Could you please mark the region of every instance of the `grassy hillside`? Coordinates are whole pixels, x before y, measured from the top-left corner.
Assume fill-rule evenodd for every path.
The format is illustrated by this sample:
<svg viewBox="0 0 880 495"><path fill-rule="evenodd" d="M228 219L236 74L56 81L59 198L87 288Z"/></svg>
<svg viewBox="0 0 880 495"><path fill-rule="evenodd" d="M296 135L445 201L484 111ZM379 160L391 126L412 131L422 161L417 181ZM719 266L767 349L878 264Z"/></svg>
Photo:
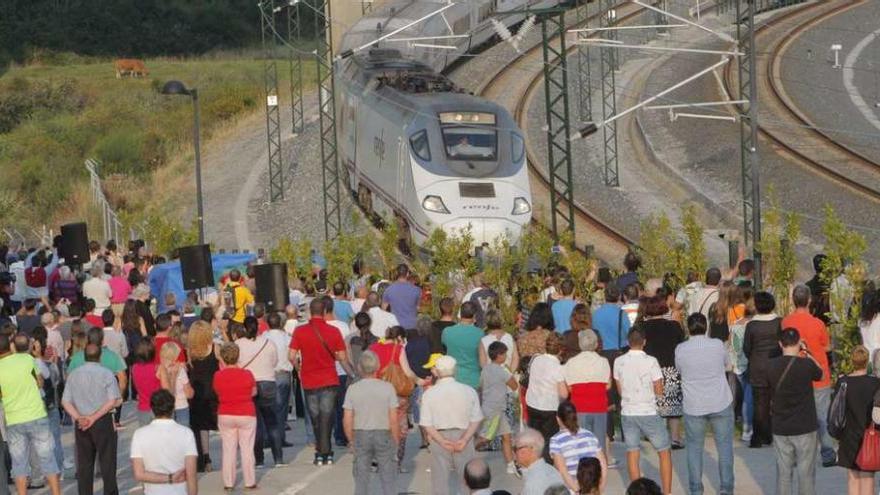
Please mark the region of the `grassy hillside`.
<svg viewBox="0 0 880 495"><path fill-rule="evenodd" d="M87 173L82 162L88 157L102 161L101 175L108 180L108 194L114 204L140 221L150 212L162 213L174 207L174 198L164 191L180 191L173 182L192 182L191 176L168 173L173 164L191 160L192 109L189 97L160 95L158 91L166 81L176 79L199 89L203 144L225 125L250 112L263 110L262 60L214 57L210 59L147 59L149 77L141 79L116 79L112 61L91 62L72 56L74 63L59 65L38 64L11 68L0 79L0 226L46 224L84 217L87 207ZM279 63L280 89L283 105L287 100L287 63ZM305 79L313 82L314 76L310 70Z"/></svg>

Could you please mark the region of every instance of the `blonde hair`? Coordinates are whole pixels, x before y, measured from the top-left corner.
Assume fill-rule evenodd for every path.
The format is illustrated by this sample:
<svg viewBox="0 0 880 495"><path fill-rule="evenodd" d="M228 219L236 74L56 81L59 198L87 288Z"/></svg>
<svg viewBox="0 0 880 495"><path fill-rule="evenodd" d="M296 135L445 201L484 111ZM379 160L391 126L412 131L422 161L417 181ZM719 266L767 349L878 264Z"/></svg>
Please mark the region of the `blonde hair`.
<svg viewBox="0 0 880 495"><path fill-rule="evenodd" d="M234 343L229 342L223 345L220 350L220 354L221 358L226 365L235 365L237 364L240 352L238 346Z"/></svg>
<svg viewBox="0 0 880 495"><path fill-rule="evenodd" d="M188 353L191 358L202 358L208 356L213 350L213 330L210 324L203 321L199 320L192 323L188 333Z"/></svg>
<svg viewBox="0 0 880 495"><path fill-rule="evenodd" d="M175 361L177 360L181 350L180 346L176 342L168 341L162 345L160 352L160 359L163 361Z"/></svg>
<svg viewBox="0 0 880 495"><path fill-rule="evenodd" d="M854 370L860 370L867 369L867 365L870 358L870 354L866 347L862 345L856 345L851 352L851 360Z"/></svg>

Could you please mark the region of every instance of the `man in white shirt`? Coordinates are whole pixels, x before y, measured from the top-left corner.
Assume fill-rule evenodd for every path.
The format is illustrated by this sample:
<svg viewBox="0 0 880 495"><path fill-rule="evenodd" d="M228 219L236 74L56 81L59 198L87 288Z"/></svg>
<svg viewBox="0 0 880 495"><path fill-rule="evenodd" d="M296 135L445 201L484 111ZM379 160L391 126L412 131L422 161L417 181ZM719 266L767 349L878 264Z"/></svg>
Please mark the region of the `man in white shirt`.
<svg viewBox="0 0 880 495"><path fill-rule="evenodd" d="M433 445L431 449L432 462L431 477L434 495L449 495L449 473L454 468L459 486L456 492L467 493L468 489L464 483L464 467L475 455L473 437L480 425L483 417L478 396L473 387L454 381L456 360L449 356L442 356L436 360L432 372L437 378L437 383L425 392L422 399L420 426L424 427L427 435Z"/></svg>
<svg viewBox="0 0 880 495"><path fill-rule="evenodd" d="M104 341L104 346L117 353L121 358L125 359L129 353L127 342L125 335L114 327L115 317L113 310L108 308L103 311L101 315L103 324Z"/></svg>
<svg viewBox="0 0 880 495"><path fill-rule="evenodd" d="M151 396L150 405L155 418L151 423L136 430L133 436L130 455L134 479L144 484L144 495L198 495L197 462L197 453L194 434L190 429L175 422L172 418L175 402L174 396L168 390L160 389Z"/></svg>
<svg viewBox="0 0 880 495"><path fill-rule="evenodd" d="M281 328L281 315L276 312L270 312L265 318L270 329L263 336L274 345L277 357L277 362L275 366L276 398L276 419L281 425L283 432L288 414L289 402L291 391L293 364L287 359L291 335ZM284 439L282 445L284 447L293 446Z"/></svg>
<svg viewBox="0 0 880 495"><path fill-rule="evenodd" d="M93 264L90 274L91 278L84 282L82 287L83 297L88 299L92 299L95 303L95 308L92 314L101 315L104 310L111 307L111 302L112 290L108 281L103 279L103 264L97 262Z"/></svg>
<svg viewBox="0 0 880 495"><path fill-rule="evenodd" d="M344 433L343 422L343 406L347 389L350 382L345 369L338 360L335 364L338 378L340 383L336 400L336 413L334 424L334 437L337 446L342 447L348 446L348 441ZM324 315L326 323L338 329L342 335L343 341L347 341L352 332L350 326L346 323L336 318L334 310L335 306L335 300L329 296L323 296L325 315Z"/></svg>
<svg viewBox="0 0 880 495"><path fill-rule="evenodd" d="M720 269L714 267L707 269L705 277L705 286L699 289L695 295L689 299L690 304L686 311L688 315L698 312L701 313L709 319L710 317L709 313L711 308L718 300L720 291L719 286L721 282L722 276Z"/></svg>
<svg viewBox="0 0 880 495"><path fill-rule="evenodd" d="M631 350L614 361L613 375L621 398L622 409L621 414L622 429L627 450L627 465L630 479L634 480L642 477L639 462L641 437L645 436L659 454L661 482L664 494L671 494L672 472L672 462L670 450L670 439L665 422L657 413L656 398L663 393L662 373L657 359L644 353L645 333L637 327L629 331L628 340Z"/></svg>
<svg viewBox="0 0 880 495"><path fill-rule="evenodd" d="M381 308L381 298L377 292L370 292L367 296L367 298L363 305L362 310L368 313L371 318L371 325L370 329L371 333L379 339L384 339L388 328L399 325L398 319L392 313Z"/></svg>

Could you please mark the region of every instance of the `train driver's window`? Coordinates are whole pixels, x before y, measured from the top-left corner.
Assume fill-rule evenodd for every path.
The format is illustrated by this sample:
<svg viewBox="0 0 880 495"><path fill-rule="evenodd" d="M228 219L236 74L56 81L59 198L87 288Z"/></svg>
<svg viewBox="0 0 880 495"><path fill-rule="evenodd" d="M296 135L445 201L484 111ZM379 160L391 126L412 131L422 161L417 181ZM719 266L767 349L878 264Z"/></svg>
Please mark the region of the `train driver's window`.
<svg viewBox="0 0 880 495"><path fill-rule="evenodd" d="M424 161L431 161L431 156L427 132L423 130L411 135L410 142L414 154L420 159Z"/></svg>
<svg viewBox="0 0 880 495"><path fill-rule="evenodd" d="M482 128L474 126L443 126L442 131L448 158L458 160L496 160L496 133L494 128Z"/></svg>

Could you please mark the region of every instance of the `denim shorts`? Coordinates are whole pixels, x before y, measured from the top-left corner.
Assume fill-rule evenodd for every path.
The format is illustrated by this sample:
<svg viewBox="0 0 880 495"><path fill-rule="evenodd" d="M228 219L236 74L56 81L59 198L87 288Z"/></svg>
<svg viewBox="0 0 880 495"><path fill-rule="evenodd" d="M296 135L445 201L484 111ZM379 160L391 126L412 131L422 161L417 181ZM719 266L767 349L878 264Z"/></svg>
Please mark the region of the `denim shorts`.
<svg viewBox="0 0 880 495"><path fill-rule="evenodd" d="M665 420L658 415L642 416L633 416L621 415L622 429L627 452L640 450L641 437L644 435L655 449L659 452L670 449L670 439Z"/></svg>
<svg viewBox="0 0 880 495"><path fill-rule="evenodd" d="M40 468L44 475L58 474L60 470L56 460L54 449L54 439L52 435L48 418L44 417L39 419L23 423L7 426L7 439L12 465L12 477L24 477L30 474L29 462L32 448L39 462Z"/></svg>

